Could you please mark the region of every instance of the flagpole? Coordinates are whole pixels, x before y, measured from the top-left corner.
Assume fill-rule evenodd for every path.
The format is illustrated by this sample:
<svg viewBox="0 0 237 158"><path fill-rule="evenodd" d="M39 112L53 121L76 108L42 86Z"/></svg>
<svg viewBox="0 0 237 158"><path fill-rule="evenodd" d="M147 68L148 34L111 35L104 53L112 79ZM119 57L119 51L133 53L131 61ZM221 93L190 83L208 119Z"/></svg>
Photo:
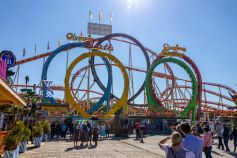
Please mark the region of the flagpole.
<svg viewBox="0 0 237 158"><path fill-rule="evenodd" d="M113 19L112 18L113 16L111 12L110 13L110 25L112 25L112 21Z"/></svg>
<svg viewBox="0 0 237 158"><path fill-rule="evenodd" d="M18 86L19 81L20 69L20 63L17 68L17 84ZM24 47L23 49L22 60L23 60L26 53L26 49ZM18 92L18 87L17 85L16 88L16 92Z"/></svg>
<svg viewBox="0 0 237 158"><path fill-rule="evenodd" d="M88 67L87 74L88 72L87 81L87 88L89 91L90 87L90 58L88 58ZM88 108L92 108L90 106L90 100L89 102L90 95L88 90L87 93L87 102ZM93 16L91 10L89 13L89 22L91 22ZM90 36L90 35L91 34L87 35ZM90 48L89 51L90 53Z"/></svg>
<svg viewBox="0 0 237 158"><path fill-rule="evenodd" d="M18 86L19 81L19 77L20 69L20 63L17 68L17 84ZM16 88L16 92L18 92L18 87L17 85Z"/></svg>
<svg viewBox="0 0 237 158"><path fill-rule="evenodd" d="M36 51L37 47L36 49L36 43L35 46L35 55L36 57L36 53L37 49Z"/></svg>
<svg viewBox="0 0 237 158"><path fill-rule="evenodd" d="M90 23L93 17L92 11L89 11L89 21Z"/></svg>
<svg viewBox="0 0 237 158"><path fill-rule="evenodd" d="M110 25L112 25L112 14L110 11ZM114 105L113 100L112 98L110 102L111 106L112 107L113 107L113 103ZM111 89L113 95L114 90L113 83ZM111 40L109 38L108 42L110 46L111 44ZM109 50L109 54L112 55L112 51ZM110 64L112 64L112 62L113 61L109 60ZM111 68L112 70L112 67Z"/></svg>

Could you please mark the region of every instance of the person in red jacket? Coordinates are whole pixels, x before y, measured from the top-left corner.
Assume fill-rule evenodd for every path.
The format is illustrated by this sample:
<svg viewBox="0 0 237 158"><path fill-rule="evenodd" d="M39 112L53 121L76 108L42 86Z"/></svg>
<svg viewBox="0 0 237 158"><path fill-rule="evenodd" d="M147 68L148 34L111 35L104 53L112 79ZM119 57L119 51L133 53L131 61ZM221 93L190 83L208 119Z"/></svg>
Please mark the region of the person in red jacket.
<svg viewBox="0 0 237 158"><path fill-rule="evenodd" d="M140 122L137 121L135 124L136 136L136 140L139 140L140 138Z"/></svg>

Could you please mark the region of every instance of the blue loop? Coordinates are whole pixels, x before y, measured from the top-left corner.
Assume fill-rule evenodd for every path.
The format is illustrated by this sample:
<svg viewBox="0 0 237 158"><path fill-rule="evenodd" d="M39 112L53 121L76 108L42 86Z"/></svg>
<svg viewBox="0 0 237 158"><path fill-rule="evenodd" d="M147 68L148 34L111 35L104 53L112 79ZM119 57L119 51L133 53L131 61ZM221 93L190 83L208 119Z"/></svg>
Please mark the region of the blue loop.
<svg viewBox="0 0 237 158"><path fill-rule="evenodd" d="M110 103L110 99L112 84L112 69L110 64L108 60L106 59L108 58L103 58L102 56L102 59L104 62L106 66L108 74L108 80L106 90L105 88L104 93L103 95L97 103L92 107L88 110L87 109L87 113L92 114L100 108L101 108L102 104L106 101L106 111L109 111Z"/></svg>
<svg viewBox="0 0 237 158"><path fill-rule="evenodd" d="M61 52L66 50L78 47L83 47L87 44L85 42L81 43L77 43L79 42L75 43L71 43L63 45L59 47L51 53L49 57L47 59L43 67L42 75L41 79L42 81L47 80L47 74L49 66L54 57ZM43 87L43 97L42 101L44 104L47 100L48 101L53 104L55 104L55 100L54 102L52 97L50 97L46 98L47 90L46 86L43 81L42 89Z"/></svg>

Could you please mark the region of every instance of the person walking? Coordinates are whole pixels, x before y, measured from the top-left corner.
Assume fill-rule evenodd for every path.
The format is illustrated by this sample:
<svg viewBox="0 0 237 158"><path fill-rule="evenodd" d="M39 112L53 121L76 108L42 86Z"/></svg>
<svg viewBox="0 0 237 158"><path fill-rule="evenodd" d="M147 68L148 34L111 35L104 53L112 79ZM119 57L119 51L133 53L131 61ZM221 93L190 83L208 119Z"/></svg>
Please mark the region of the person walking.
<svg viewBox="0 0 237 158"><path fill-rule="evenodd" d="M224 124L223 127L223 137L224 143L226 150L226 152L230 152L230 150L228 144L230 137L230 131L229 126L228 128L226 124Z"/></svg>
<svg viewBox="0 0 237 158"><path fill-rule="evenodd" d="M61 125L62 136L65 140L66 139L67 127L65 123L63 123L62 127Z"/></svg>
<svg viewBox="0 0 237 158"><path fill-rule="evenodd" d="M212 137L214 137L215 129L214 123L212 122L209 123L209 128L212 135ZM214 143L214 139L212 139L212 143Z"/></svg>
<svg viewBox="0 0 237 158"><path fill-rule="evenodd" d="M148 132L149 130L147 122L145 122L144 125L145 129L144 130L144 137L145 139L146 135L148 135Z"/></svg>
<svg viewBox="0 0 237 158"><path fill-rule="evenodd" d="M219 141L218 145L218 149L220 149L221 146L223 151L224 150L224 146L222 141L223 135L223 129L222 125L218 122L217 121L216 134L214 134L218 137L218 141Z"/></svg>
<svg viewBox="0 0 237 158"><path fill-rule="evenodd" d="M140 139L140 122L138 120L135 124L136 136L136 140Z"/></svg>
<svg viewBox="0 0 237 158"><path fill-rule="evenodd" d="M83 143L86 142L86 146L85 147L89 146L88 145L89 135L89 130L86 124L85 122L82 126L81 135L81 145L79 146L84 147Z"/></svg>
<svg viewBox="0 0 237 158"><path fill-rule="evenodd" d="M61 134L61 127L60 123L57 123L56 126L56 136L58 140L59 138L59 137Z"/></svg>
<svg viewBox="0 0 237 158"><path fill-rule="evenodd" d="M77 144L79 140L80 132L80 128L78 123L77 122L73 128L73 138L74 144L74 148L78 146Z"/></svg>
<svg viewBox="0 0 237 158"><path fill-rule="evenodd" d="M237 127L235 124L233 127L233 131L231 133L231 137L233 140L234 144L234 148L233 152L236 152L237 142Z"/></svg>
<svg viewBox="0 0 237 158"><path fill-rule="evenodd" d="M50 127L51 129L51 139L54 139L55 134L56 130L56 127L54 122L53 122Z"/></svg>
<svg viewBox="0 0 237 158"><path fill-rule="evenodd" d="M203 140L204 141L203 146L203 150L205 154L206 158L212 158L211 152L212 150L212 136L211 132L210 132L208 127L206 126L205 125L203 129L204 133Z"/></svg>
<svg viewBox="0 0 237 158"><path fill-rule="evenodd" d="M105 124L102 122L100 129L100 135L101 139L105 139L104 138L106 134L105 133Z"/></svg>
<svg viewBox="0 0 237 158"><path fill-rule="evenodd" d="M195 136L191 133L191 127L189 123L187 122L182 122L180 126L181 130L185 136L185 137L182 142L181 145L181 146L189 151L193 152L195 156L194 158L202 158L202 152L203 140Z"/></svg>
<svg viewBox="0 0 237 158"><path fill-rule="evenodd" d="M69 126L70 138L71 141L73 134L73 123L70 123Z"/></svg>
<svg viewBox="0 0 237 158"><path fill-rule="evenodd" d="M97 145L99 134L99 129L97 125L95 124L93 127L93 132L92 130L93 138L93 142L95 142L95 148Z"/></svg>
<svg viewBox="0 0 237 158"><path fill-rule="evenodd" d="M91 124L88 120L87 123L88 133L89 139L88 137L90 145L91 147L92 143L91 145L92 138L92 131L93 129Z"/></svg>
<svg viewBox="0 0 237 158"><path fill-rule="evenodd" d="M166 155L166 158L194 158L195 156L193 152L189 151L181 146L182 138L182 137L179 132L175 132L170 136L172 137L167 137L159 142L159 144L158 144L161 149L165 151ZM166 144L168 140L170 140L171 138L171 144L173 145L169 146L168 144Z"/></svg>
<svg viewBox="0 0 237 158"><path fill-rule="evenodd" d="M110 126L108 122L105 124L105 128L106 138L110 138L109 137Z"/></svg>
<svg viewBox="0 0 237 158"><path fill-rule="evenodd" d="M145 125L143 124L141 124L140 129L140 142L143 143L144 143L143 139L144 139Z"/></svg>

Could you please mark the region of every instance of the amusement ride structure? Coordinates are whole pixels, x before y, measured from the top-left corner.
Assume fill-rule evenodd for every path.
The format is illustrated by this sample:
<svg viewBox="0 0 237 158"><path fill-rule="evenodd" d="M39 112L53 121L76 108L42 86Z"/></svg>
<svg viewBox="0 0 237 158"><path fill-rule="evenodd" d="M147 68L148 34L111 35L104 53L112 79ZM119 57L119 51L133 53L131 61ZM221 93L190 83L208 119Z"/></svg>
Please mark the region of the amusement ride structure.
<svg viewBox="0 0 237 158"><path fill-rule="evenodd" d="M230 116L234 114L237 101L237 92L233 89L224 85L215 83L203 82L201 74L196 63L185 54L186 49L177 45L172 47L165 43L163 49L159 54L145 47L135 38L126 34L120 33L113 33L100 38L84 37L83 35L77 36L69 32L66 37L73 42L63 45L52 51L15 62L17 66L47 57L42 70L41 83L35 86L31 85L26 86L40 89L42 98L42 103L51 105L68 104L71 112L76 111L84 118L98 117L99 118L111 118L120 108L124 115L133 116L182 117L190 118L193 120L205 119L211 115L219 116L224 115ZM64 81L65 85L57 86L52 84L48 77L48 70L51 63L56 56L60 53L67 52L76 48L83 48L88 49L88 53L81 53L70 65L67 69ZM119 51L119 45L124 45L128 46L128 64L125 64L123 59L119 59L120 55L115 55L114 50ZM144 68L138 68L134 66L134 61L131 47L143 53L139 56L142 60ZM64 91L66 95L59 99L53 98L52 91ZM185 79L174 74L177 66L186 75ZM118 82L114 78L119 72L124 79ZM26 85L20 84L15 80L13 87L25 87ZM140 73L145 77L138 77L134 78L134 73ZM86 88L80 88L85 80L87 80L87 84ZM120 90L121 95L116 94L116 89ZM101 66L105 68L105 71L100 71ZM85 66L76 67L80 63ZM19 74L19 67L16 76ZM88 62L81 62L87 60L88 58ZM139 83L135 81L139 79ZM97 88L93 88L96 84ZM107 80L103 79L107 77Z"/></svg>

